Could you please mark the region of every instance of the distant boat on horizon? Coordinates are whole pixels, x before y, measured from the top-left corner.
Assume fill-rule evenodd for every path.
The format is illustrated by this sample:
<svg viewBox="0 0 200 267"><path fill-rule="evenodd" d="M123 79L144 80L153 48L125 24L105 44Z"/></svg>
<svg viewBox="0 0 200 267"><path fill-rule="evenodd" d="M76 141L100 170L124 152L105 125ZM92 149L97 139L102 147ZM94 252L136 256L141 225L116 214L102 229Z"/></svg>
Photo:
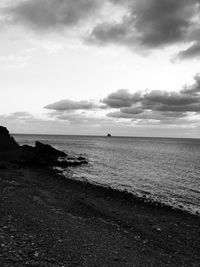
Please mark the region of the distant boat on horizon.
<svg viewBox="0 0 200 267"><path fill-rule="evenodd" d="M107 137L111 137L111 134L109 133L108 132Z"/></svg>

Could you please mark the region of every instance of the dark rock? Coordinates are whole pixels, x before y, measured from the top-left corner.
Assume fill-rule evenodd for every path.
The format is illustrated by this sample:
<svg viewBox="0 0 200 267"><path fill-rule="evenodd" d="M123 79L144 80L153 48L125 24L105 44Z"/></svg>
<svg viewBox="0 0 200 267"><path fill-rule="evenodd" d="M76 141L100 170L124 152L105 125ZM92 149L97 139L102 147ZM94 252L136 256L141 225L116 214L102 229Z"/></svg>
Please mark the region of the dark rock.
<svg viewBox="0 0 200 267"><path fill-rule="evenodd" d="M83 164L87 164L89 162L85 159L87 158L81 157L81 156L77 158L75 157L67 157L67 153L58 150L47 144L43 144L43 143L37 141L35 144L35 147L27 146L28 145L22 146L22 158L21 158L23 162L33 165L48 166L54 166L64 168L66 168L70 166L79 166Z"/></svg>
<svg viewBox="0 0 200 267"><path fill-rule="evenodd" d="M13 162L18 160L20 156L21 152L20 146L17 143L14 139L15 138L11 137L8 131L5 127L1 126L0 127L0 161L3 162L9 162L13 161Z"/></svg>
<svg viewBox="0 0 200 267"><path fill-rule="evenodd" d="M6 165L4 164L0 164L0 170L4 170L7 169Z"/></svg>
<svg viewBox="0 0 200 267"><path fill-rule="evenodd" d="M32 165L37 165L50 166L55 165L58 160L59 157L66 157L66 153L63 152L58 150L47 144L44 144L40 142L36 141L34 147L26 145L22 146L22 152L21 161Z"/></svg>
<svg viewBox="0 0 200 267"><path fill-rule="evenodd" d="M85 158L85 160L82 160L81 159L80 164L88 164L88 162Z"/></svg>
<svg viewBox="0 0 200 267"><path fill-rule="evenodd" d="M35 158L36 154L34 148L34 147L28 145L24 145L20 148L22 148L22 152L21 159L26 161L28 161L26 162L31 161Z"/></svg>
<svg viewBox="0 0 200 267"><path fill-rule="evenodd" d="M48 144L44 144L38 141L35 142L35 146L31 146L27 145L19 146L14 139L10 135L8 131L5 127L0 126L0 161L6 162L7 161L12 161L18 163L18 165L25 164L30 166L39 167L43 166L44 167L54 166L61 167L65 168L71 166L77 166L88 163L84 157L80 156L77 158L69 158L65 152L58 150L54 148ZM4 165L0 164L0 169L5 169Z"/></svg>
<svg viewBox="0 0 200 267"><path fill-rule="evenodd" d="M10 150L14 150L18 148L19 148L19 146L16 141L15 141L13 137L10 136L9 132L6 127L0 126L0 152L4 152Z"/></svg>
<svg viewBox="0 0 200 267"><path fill-rule="evenodd" d="M78 159L79 161L83 161L87 159L81 156L79 156Z"/></svg>
<svg viewBox="0 0 200 267"><path fill-rule="evenodd" d="M40 142L36 141L35 143L35 147L36 153L42 154L46 154L51 155L58 158L59 157L65 157L66 155L66 153L62 151L58 150L47 144L44 144Z"/></svg>

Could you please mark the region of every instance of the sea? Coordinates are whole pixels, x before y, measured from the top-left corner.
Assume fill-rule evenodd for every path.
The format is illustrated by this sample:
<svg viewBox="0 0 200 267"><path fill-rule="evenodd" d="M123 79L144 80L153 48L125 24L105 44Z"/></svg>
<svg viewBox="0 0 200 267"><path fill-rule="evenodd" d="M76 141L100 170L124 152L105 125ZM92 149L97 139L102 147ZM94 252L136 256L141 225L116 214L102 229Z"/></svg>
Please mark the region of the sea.
<svg viewBox="0 0 200 267"><path fill-rule="evenodd" d="M200 214L200 139L153 138L139 137L114 137L92 136L30 135L14 135L14 139L21 144L34 145L36 140L51 145L56 148L64 151L71 156L77 156L82 155L88 159L89 164L77 167L68 168L63 170L63 174L67 176L70 174L72 179L86 181L90 183L106 186L123 191L127 191L139 197L143 197L148 201L154 201L195 214Z"/></svg>

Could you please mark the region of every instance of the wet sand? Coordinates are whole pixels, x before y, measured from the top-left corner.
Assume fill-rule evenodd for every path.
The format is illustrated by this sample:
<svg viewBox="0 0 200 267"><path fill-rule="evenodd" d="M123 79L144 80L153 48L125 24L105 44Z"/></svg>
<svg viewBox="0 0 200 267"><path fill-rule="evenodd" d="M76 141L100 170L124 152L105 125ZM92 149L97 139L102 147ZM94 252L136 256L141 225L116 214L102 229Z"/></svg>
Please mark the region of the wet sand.
<svg viewBox="0 0 200 267"><path fill-rule="evenodd" d="M58 175L52 170L24 168L14 164L0 165L0 266L93 266L128 267L141 266L199 266L200 258L200 217L175 210L160 205L150 204L121 192L71 180Z"/></svg>

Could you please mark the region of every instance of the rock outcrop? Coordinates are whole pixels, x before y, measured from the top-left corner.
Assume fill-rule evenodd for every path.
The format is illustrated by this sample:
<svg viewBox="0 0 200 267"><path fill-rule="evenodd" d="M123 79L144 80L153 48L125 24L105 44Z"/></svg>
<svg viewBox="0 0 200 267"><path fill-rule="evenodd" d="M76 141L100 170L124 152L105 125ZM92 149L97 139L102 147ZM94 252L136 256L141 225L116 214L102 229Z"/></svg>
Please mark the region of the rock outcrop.
<svg viewBox="0 0 200 267"><path fill-rule="evenodd" d="M65 168L71 166L77 166L88 163L86 159L87 158L81 157L83 156L75 157L70 157L64 152L56 149L47 144L44 144L40 142L36 141L34 147L26 145L22 146L22 149L21 162L29 165L44 166L53 166Z"/></svg>
<svg viewBox="0 0 200 267"><path fill-rule="evenodd" d="M65 157L67 156L65 152L58 150L54 148L48 144L44 144L38 141L36 141L34 146L35 147L26 145L22 146L22 151L21 158L20 158L23 163L25 163L33 165L43 165L47 166L56 165L57 162L60 157Z"/></svg>
<svg viewBox="0 0 200 267"><path fill-rule="evenodd" d="M38 141L36 141L35 144L35 149L36 153L39 153L41 155L51 155L51 156L56 158L61 157L65 157L66 155L66 153L62 151L58 150L54 148L48 144L44 144Z"/></svg>
<svg viewBox="0 0 200 267"><path fill-rule="evenodd" d="M19 146L16 141L15 141L13 137L10 136L9 132L6 127L0 126L0 152L5 152L18 149L19 147Z"/></svg>
<svg viewBox="0 0 200 267"><path fill-rule="evenodd" d="M9 131L4 127L0 126L0 161L14 161L20 165L24 165L38 167L53 167L53 166L65 168L71 166L77 166L88 163L86 159L81 156L77 157L69 157L65 152L58 150L54 148L48 144L44 144L38 141L35 142L35 146L31 146L27 145L20 146L14 139L14 138L10 136Z"/></svg>

